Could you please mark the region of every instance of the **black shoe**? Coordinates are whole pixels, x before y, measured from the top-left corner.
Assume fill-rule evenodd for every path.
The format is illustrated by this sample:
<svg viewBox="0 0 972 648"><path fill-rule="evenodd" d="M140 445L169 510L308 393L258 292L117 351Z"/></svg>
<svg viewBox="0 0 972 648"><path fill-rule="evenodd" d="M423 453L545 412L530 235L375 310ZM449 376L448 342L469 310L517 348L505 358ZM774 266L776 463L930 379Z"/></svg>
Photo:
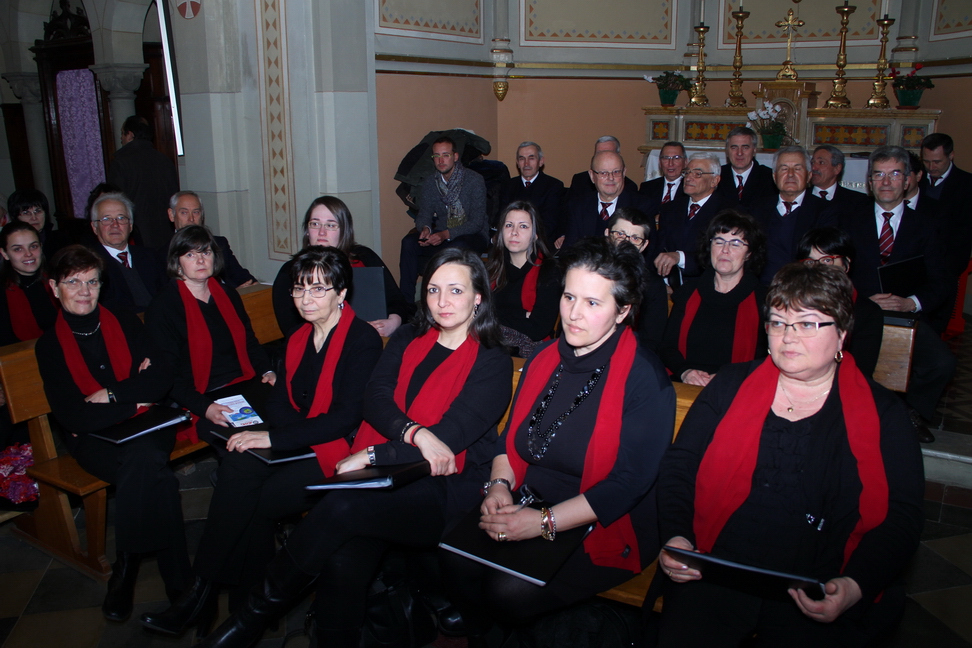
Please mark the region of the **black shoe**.
<svg viewBox="0 0 972 648"><path fill-rule="evenodd" d="M118 552L111 577L108 583L108 590L102 606L103 616L110 621L123 622L130 617L133 607L134 590L141 558L139 554Z"/></svg>
<svg viewBox="0 0 972 648"><path fill-rule="evenodd" d="M935 437L931 432L922 416L915 409L910 409L909 412L911 422L915 428L918 440L922 443L931 443L935 441Z"/></svg>
<svg viewBox="0 0 972 648"><path fill-rule="evenodd" d="M213 582L197 577L192 586L174 603L165 611L144 613L140 620L143 626L152 630L172 635L181 635L188 627L197 626L197 635L204 636L208 633L217 613L218 603L218 588Z"/></svg>

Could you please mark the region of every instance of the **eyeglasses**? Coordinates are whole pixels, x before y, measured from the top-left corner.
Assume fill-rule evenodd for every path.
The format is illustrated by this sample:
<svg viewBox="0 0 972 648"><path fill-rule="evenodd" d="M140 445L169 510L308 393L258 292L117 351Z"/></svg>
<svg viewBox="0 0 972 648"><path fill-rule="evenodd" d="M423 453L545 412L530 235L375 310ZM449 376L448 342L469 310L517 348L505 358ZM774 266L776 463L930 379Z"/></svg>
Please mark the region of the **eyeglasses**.
<svg viewBox="0 0 972 648"><path fill-rule="evenodd" d="M326 287L317 285L306 289L294 286L291 291L292 298L296 299L303 298L305 293L309 293L315 299L324 297L328 291L333 290L334 286Z"/></svg>
<svg viewBox="0 0 972 648"><path fill-rule="evenodd" d="M640 245L645 239L644 237L625 233L625 232L617 230L612 230L608 233L617 241L627 240L636 245Z"/></svg>
<svg viewBox="0 0 972 648"><path fill-rule="evenodd" d="M687 176L691 175L694 179L700 179L704 175L715 175L715 172L705 172L698 169L687 169L681 172L683 176Z"/></svg>
<svg viewBox="0 0 972 648"><path fill-rule="evenodd" d="M46 213L43 209L35 207L31 209L24 209L20 211L19 216L25 217L38 216L42 216Z"/></svg>
<svg viewBox="0 0 972 648"><path fill-rule="evenodd" d="M713 246L722 247L728 246L734 249L739 249L743 247L748 247L749 244L739 239L734 239L728 240L721 237L715 237L709 240Z"/></svg>
<svg viewBox="0 0 972 648"><path fill-rule="evenodd" d="M100 279L93 279L86 281L82 281L73 278L58 282L67 286L72 290L79 290L83 285L87 285L92 289L98 289L102 283Z"/></svg>
<svg viewBox="0 0 972 648"><path fill-rule="evenodd" d="M680 155L675 155L671 156L660 156L659 160L666 161L676 161L684 159L684 156Z"/></svg>
<svg viewBox="0 0 972 648"><path fill-rule="evenodd" d="M899 170L893 170L889 172L879 171L873 171L870 176L873 181L879 182L885 179L885 177L889 177L893 181L897 181L903 178L905 174Z"/></svg>
<svg viewBox="0 0 972 648"><path fill-rule="evenodd" d="M325 222L315 221L311 221L307 224L309 229L322 229L329 231L336 231L340 229L340 225L336 222L331 221Z"/></svg>
<svg viewBox="0 0 972 648"><path fill-rule="evenodd" d="M836 261L844 258L840 255L826 255L817 259L807 258L801 260L801 262L808 266L813 266L817 264L829 265L833 265Z"/></svg>
<svg viewBox="0 0 972 648"><path fill-rule="evenodd" d="M624 173L623 169L619 170L607 171L597 171L592 169L591 171L598 176L603 179L618 178L622 177Z"/></svg>
<svg viewBox="0 0 972 648"><path fill-rule="evenodd" d="M791 324L776 320L772 320L765 323L766 332L768 336L780 336L784 335L786 329L792 327L795 335L802 338L807 338L816 336L819 328L836 325L836 322L797 321Z"/></svg>
<svg viewBox="0 0 972 648"><path fill-rule="evenodd" d="M98 222L105 226L109 226L113 223L120 225L124 225L128 224L132 219L128 216L120 216L115 218L109 217L103 217L95 221Z"/></svg>
<svg viewBox="0 0 972 648"><path fill-rule="evenodd" d="M442 158L449 158L453 157L456 153L442 153L440 154L432 154L431 156L433 160L439 159Z"/></svg>

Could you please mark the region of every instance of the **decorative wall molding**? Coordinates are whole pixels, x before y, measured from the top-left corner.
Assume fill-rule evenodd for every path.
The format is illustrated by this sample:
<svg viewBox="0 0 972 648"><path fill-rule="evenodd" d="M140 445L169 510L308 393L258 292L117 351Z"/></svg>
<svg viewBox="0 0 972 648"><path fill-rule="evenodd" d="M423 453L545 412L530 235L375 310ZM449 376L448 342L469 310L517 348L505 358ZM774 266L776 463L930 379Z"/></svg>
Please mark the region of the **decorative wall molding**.
<svg viewBox="0 0 972 648"><path fill-rule="evenodd" d="M639 49L675 49L673 34L676 21L676 3L672 0L617 0L606 5L585 0L520 0L520 46L589 47Z"/></svg>
<svg viewBox="0 0 972 648"><path fill-rule="evenodd" d="M774 0L723 0L720 4L718 49L733 49L735 45L735 23L730 14L742 4L751 15L745 22L742 39L744 48L779 48L786 43L786 36L774 23L785 19L786 11L792 5ZM840 18L835 9L835 1L813 3L807 2L793 5L798 17L805 22L805 26L798 29L793 41L793 48L827 47L836 45L839 41ZM851 17L848 28L847 47L872 45L876 43L880 36L875 20L880 17L887 0L854 0L857 10Z"/></svg>
<svg viewBox="0 0 972 648"><path fill-rule="evenodd" d="M955 0L934 0L933 19L929 41L947 40L972 36L972 12L967 1Z"/></svg>
<svg viewBox="0 0 972 648"><path fill-rule="evenodd" d="M414 37L472 43L483 43L482 12L482 0L375 0L377 20L376 33L390 35Z"/></svg>

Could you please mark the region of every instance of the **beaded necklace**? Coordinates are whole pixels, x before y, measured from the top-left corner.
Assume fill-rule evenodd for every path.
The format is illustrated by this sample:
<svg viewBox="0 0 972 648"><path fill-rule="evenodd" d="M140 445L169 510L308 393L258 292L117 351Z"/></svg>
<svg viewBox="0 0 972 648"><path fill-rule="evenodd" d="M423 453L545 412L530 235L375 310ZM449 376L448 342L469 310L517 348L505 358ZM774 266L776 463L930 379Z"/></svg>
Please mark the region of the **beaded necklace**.
<svg viewBox="0 0 972 648"><path fill-rule="evenodd" d="M528 428L527 439L528 450L533 458L538 461L542 459L550 444L565 421L586 399L597 384L607 364L596 368L588 380L574 399L572 406L555 420L543 431L538 430L548 406L559 387L564 367L563 362L557 368L552 385L544 396L530 420Z"/></svg>

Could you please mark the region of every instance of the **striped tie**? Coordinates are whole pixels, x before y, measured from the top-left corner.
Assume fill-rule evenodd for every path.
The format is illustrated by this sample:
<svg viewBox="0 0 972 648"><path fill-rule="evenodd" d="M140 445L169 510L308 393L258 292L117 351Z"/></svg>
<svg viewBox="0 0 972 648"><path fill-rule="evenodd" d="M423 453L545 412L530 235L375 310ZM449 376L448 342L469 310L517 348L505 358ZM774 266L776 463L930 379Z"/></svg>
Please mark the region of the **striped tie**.
<svg viewBox="0 0 972 648"><path fill-rule="evenodd" d="M671 201L671 193L674 183L667 183L667 189L666 194L662 200L662 204L665 204Z"/></svg>
<svg viewBox="0 0 972 648"><path fill-rule="evenodd" d="M694 203L690 206L690 210L688 215L688 219L691 220L695 217L700 208L700 204Z"/></svg>
<svg viewBox="0 0 972 648"><path fill-rule="evenodd" d="M882 212L885 221L882 227L878 243L881 260L882 265L887 263L893 248L894 240L894 234L890 225L890 221L894 214L891 212Z"/></svg>
<svg viewBox="0 0 972 648"><path fill-rule="evenodd" d="M737 175L738 183L737 189L738 199L740 201L742 200L743 190L744 190L743 177L742 175Z"/></svg>
<svg viewBox="0 0 972 648"><path fill-rule="evenodd" d="M605 221L609 220L608 207L612 204L609 202L601 202L602 208L600 214L601 219Z"/></svg>
<svg viewBox="0 0 972 648"><path fill-rule="evenodd" d="M791 202L783 201L783 203L785 207L786 212L785 212L784 216L790 215L792 210L793 205L797 203Z"/></svg>
<svg viewBox="0 0 972 648"><path fill-rule="evenodd" d="M131 268L128 258L128 251L118 252L118 258L121 263L125 268Z"/></svg>
<svg viewBox="0 0 972 648"><path fill-rule="evenodd" d="M828 191L826 190L821 190L820 193L820 197L825 200L827 199L827 195Z"/></svg>

